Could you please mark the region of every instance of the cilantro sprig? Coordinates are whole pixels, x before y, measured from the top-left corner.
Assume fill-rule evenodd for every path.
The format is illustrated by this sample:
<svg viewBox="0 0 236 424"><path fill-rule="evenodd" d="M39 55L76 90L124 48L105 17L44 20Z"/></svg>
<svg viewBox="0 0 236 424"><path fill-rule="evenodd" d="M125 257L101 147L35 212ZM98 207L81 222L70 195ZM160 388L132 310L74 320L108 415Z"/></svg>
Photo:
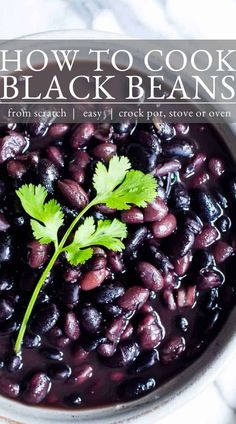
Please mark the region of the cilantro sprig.
<svg viewBox="0 0 236 424"><path fill-rule="evenodd" d="M95 205L103 204L110 208L114 208L118 210L128 210L134 205L144 207L156 198L156 180L150 175L146 175L140 171L132 170L128 158L115 156L111 159L107 168L102 162L98 162L93 178L93 186L96 191L96 196L90 202L75 218L59 242L58 237L58 231L64 227L64 215L60 204L54 199L46 201L48 193L44 187L40 185L35 186L31 184L20 187L16 192L26 213L31 217L30 222L35 239L44 244L54 243L54 252L42 274L34 290L22 321L14 348L15 352L19 353L28 322L39 293L46 279L60 254L64 252L68 261L72 265L84 264L93 254L93 246L99 245L114 251L121 251L125 247L122 241L127 235L126 225L117 219L100 221L95 224L93 217L87 217L74 233L72 243L67 243L80 219Z"/></svg>

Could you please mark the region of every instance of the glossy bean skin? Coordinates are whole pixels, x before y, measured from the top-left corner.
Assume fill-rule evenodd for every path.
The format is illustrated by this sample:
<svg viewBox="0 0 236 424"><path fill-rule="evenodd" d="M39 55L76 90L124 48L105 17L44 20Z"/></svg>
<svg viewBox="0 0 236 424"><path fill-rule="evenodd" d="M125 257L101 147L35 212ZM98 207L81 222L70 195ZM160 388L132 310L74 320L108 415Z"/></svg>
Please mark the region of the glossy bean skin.
<svg viewBox="0 0 236 424"><path fill-rule="evenodd" d="M162 221L153 223L152 227L152 231L155 238L164 238L169 236L174 232L177 227L177 222L175 216L172 214L168 214Z"/></svg>
<svg viewBox="0 0 236 424"><path fill-rule="evenodd" d="M127 211L123 211L121 214L121 219L124 223L131 224L142 224L144 221L144 217L142 211L138 208L134 207Z"/></svg>
<svg viewBox="0 0 236 424"><path fill-rule="evenodd" d="M91 290L100 286L108 275L108 271L104 268L101 269L87 272L84 276L81 281L81 289L85 291Z"/></svg>
<svg viewBox="0 0 236 424"><path fill-rule="evenodd" d="M232 255L234 251L233 247L226 243L220 240L215 243L213 253L216 263L221 263L223 262Z"/></svg>
<svg viewBox="0 0 236 424"><path fill-rule="evenodd" d="M88 196L79 184L72 180L66 179L67 180L59 181L58 183L58 187L60 191L67 201L68 201L70 205L76 207L74 208L80 209L84 208L88 202Z"/></svg>
<svg viewBox="0 0 236 424"><path fill-rule="evenodd" d="M129 365L135 360L139 353L139 347L137 343L135 343L126 341L121 343L120 343L114 355L107 359L107 362L106 362L108 366L114 368L112 367L118 368Z"/></svg>
<svg viewBox="0 0 236 424"><path fill-rule="evenodd" d="M82 124L77 127L76 128L73 133L70 142L72 147L76 149L88 143L88 142L91 138L93 135L95 131L95 128L93 124L89 124L85 123L87 124Z"/></svg>
<svg viewBox="0 0 236 424"><path fill-rule="evenodd" d="M163 346L160 352L160 358L164 365L176 360L182 353L185 349L185 339L180 337L176 337L172 339L167 341Z"/></svg>
<svg viewBox="0 0 236 424"><path fill-rule="evenodd" d="M120 385L119 390L119 394L121 399L126 399L133 400L143 396L145 394L146 394L155 388L156 383L154 379L153 378L145 379L137 379L139 378L131 380L128 382Z"/></svg>
<svg viewBox="0 0 236 424"><path fill-rule="evenodd" d="M144 218L145 222L150 222L161 221L167 216L168 212L168 207L160 197L157 197L156 200L148 205L147 206L144 210Z"/></svg>
<svg viewBox="0 0 236 424"><path fill-rule="evenodd" d="M157 291L161 290L162 289L164 284L162 274L151 264L147 262L138 262L137 266L137 270L139 277L141 280L144 286L150 290Z"/></svg>
<svg viewBox="0 0 236 424"><path fill-rule="evenodd" d="M26 402L30 404L37 404L41 402L46 396L48 392L50 389L50 380L48 376L44 373L35 373L27 382L27 384L25 389L23 393L23 396Z"/></svg>
<svg viewBox="0 0 236 424"><path fill-rule="evenodd" d="M140 322L137 330L140 346L144 349L150 350L158 346L162 340L163 338L163 331L162 327L155 316L151 314L147 314Z"/></svg>
<svg viewBox="0 0 236 424"><path fill-rule="evenodd" d="M212 226L209 225L204 227L201 233L197 236L195 240L194 247L198 249L206 248L208 247L216 241L219 236L219 234L216 228Z"/></svg>
<svg viewBox="0 0 236 424"><path fill-rule="evenodd" d="M118 299L118 305L122 308L128 311L133 311L140 307L145 303L148 298L149 294L149 290L145 288L143 288L139 286L135 286L130 288Z"/></svg>
<svg viewBox="0 0 236 424"><path fill-rule="evenodd" d="M194 148L190 141L184 140L176 140L171 143L167 143L163 145L163 150L162 152L165 157L170 158L168 157L185 158L189 158L193 157L194 153Z"/></svg>

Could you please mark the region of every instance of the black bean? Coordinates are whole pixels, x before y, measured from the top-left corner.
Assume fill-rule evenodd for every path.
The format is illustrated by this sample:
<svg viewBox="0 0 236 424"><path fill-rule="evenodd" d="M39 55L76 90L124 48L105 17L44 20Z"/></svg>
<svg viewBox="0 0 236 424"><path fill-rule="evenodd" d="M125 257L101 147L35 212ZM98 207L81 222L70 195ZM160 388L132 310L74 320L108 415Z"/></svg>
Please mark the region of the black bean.
<svg viewBox="0 0 236 424"><path fill-rule="evenodd" d="M8 299L0 298L0 321L4 321L12 317L14 310L13 306L10 301L6 300Z"/></svg>
<svg viewBox="0 0 236 424"><path fill-rule="evenodd" d="M156 384L154 378L150 378L144 377L142 378L135 378L124 382L119 385L118 390L118 394L121 400L132 400L146 395L155 388Z"/></svg>
<svg viewBox="0 0 236 424"><path fill-rule="evenodd" d="M164 157L190 158L193 157L193 156L195 152L193 144L189 141L187 140L183 140L175 139L177 140L173 140L169 143L162 143L162 153Z"/></svg>
<svg viewBox="0 0 236 424"><path fill-rule="evenodd" d="M193 233L187 229L185 230L180 230L169 238L168 243L168 252L171 257L178 258L185 256L190 250L192 247L194 243L195 237Z"/></svg>
<svg viewBox="0 0 236 424"><path fill-rule="evenodd" d="M209 251L200 249L200 250L195 251L195 252L193 256L191 267L191 271L192 273L196 273L200 270L204 268L206 268L212 265L213 263L213 257Z"/></svg>
<svg viewBox="0 0 236 424"><path fill-rule="evenodd" d="M132 256L140 247L145 240L148 234L148 231L146 227L144 226L142 226L129 236L126 242L125 253L126 255L130 255Z"/></svg>
<svg viewBox="0 0 236 424"><path fill-rule="evenodd" d="M63 359L63 352L62 352L57 349L49 347L45 348L42 348L40 351L41 354L45 357L50 360L59 361Z"/></svg>
<svg viewBox="0 0 236 424"><path fill-rule="evenodd" d="M2 213L0 213L0 231L5 231L9 229L10 227L10 225L8 221Z"/></svg>
<svg viewBox="0 0 236 424"><path fill-rule="evenodd" d="M80 290L79 284L71 282L64 281L61 286L61 288L59 291L59 296L61 301L66 304L74 304L78 303L79 300Z"/></svg>
<svg viewBox="0 0 236 424"><path fill-rule="evenodd" d="M14 282L13 278L5 273L4 272L1 276L0 274L0 292L7 290L10 290L13 286Z"/></svg>
<svg viewBox="0 0 236 424"><path fill-rule="evenodd" d="M27 133L33 137L37 137L41 136L41 137L45 135L48 129L48 125L47 123L43 121L39 121L39 122L30 123L26 125L26 129Z"/></svg>
<svg viewBox="0 0 236 424"><path fill-rule="evenodd" d="M132 137L138 144L144 146L144 147L149 149L157 155L161 152L160 140L154 132L149 132L141 130L137 130L133 133Z"/></svg>
<svg viewBox="0 0 236 424"><path fill-rule="evenodd" d="M91 123L85 123L76 127L70 139L70 143L73 148L77 149L82 146L86 145L93 135L95 131L95 126Z"/></svg>
<svg viewBox="0 0 236 424"><path fill-rule="evenodd" d="M41 337L39 335L35 335L30 333L26 333L23 340L23 347L28 349L35 348L39 346L40 346L41 342Z"/></svg>
<svg viewBox="0 0 236 424"><path fill-rule="evenodd" d="M48 370L48 374L52 379L57 380L62 380L67 379L70 377L71 373L71 369L67 364L63 363L61 363L51 364Z"/></svg>
<svg viewBox="0 0 236 424"><path fill-rule="evenodd" d="M52 194L54 191L54 185L57 180L58 180L59 176L58 168L56 167L54 163L47 159L42 159L39 163L39 180L42 185L44 185L47 191Z"/></svg>
<svg viewBox="0 0 236 424"><path fill-rule="evenodd" d="M21 368L23 366L22 359L20 356L13 354L9 356L8 356L5 361L5 365L8 371L11 372L15 372Z"/></svg>
<svg viewBox="0 0 236 424"><path fill-rule="evenodd" d="M90 352L95 350L102 344L107 342L107 340L105 337L99 336L92 336L84 341L83 341L82 345L83 349L87 352Z"/></svg>
<svg viewBox="0 0 236 424"><path fill-rule="evenodd" d="M116 317L122 314L122 310L118 305L110 304L103 304L103 310L104 314L105 314L112 317Z"/></svg>
<svg viewBox="0 0 236 424"><path fill-rule="evenodd" d="M47 305L42 305L34 315L31 321L30 327L31 327L32 332L40 335L45 333L49 331L56 323L59 317L59 312L57 306L54 304L48 304L50 305L45 304Z"/></svg>
<svg viewBox="0 0 236 424"><path fill-rule="evenodd" d="M139 354L140 351L137 343L129 341L125 341L120 343L115 353L112 357L108 358L107 357L104 364L112 368L116 367L118 368L129 365L130 364L134 361Z"/></svg>
<svg viewBox="0 0 236 424"><path fill-rule="evenodd" d="M211 289L216 288L222 285L224 281L224 276L220 271L215 269L214 270L206 269L202 269L200 273L197 282L197 287L201 290L207 290Z"/></svg>
<svg viewBox="0 0 236 424"><path fill-rule="evenodd" d="M93 334L97 332L101 329L102 319L102 313L98 312L96 308L92 307L86 307L82 308L80 313L81 321L80 321L82 326L85 331L91 334Z"/></svg>
<svg viewBox="0 0 236 424"><path fill-rule="evenodd" d="M203 221L205 221L209 222L214 221L221 215L221 209L219 205L216 201L214 197L207 191L200 189L197 188L192 190L191 195L191 202L192 206L195 211Z"/></svg>
<svg viewBox="0 0 236 424"><path fill-rule="evenodd" d="M130 161L133 168L140 170L144 172L149 172L153 171L156 165L158 155L161 153L161 148L160 143L157 137L153 134L147 132L141 131L137 131L132 137L136 140L128 144L126 148L126 154Z"/></svg>
<svg viewBox="0 0 236 424"><path fill-rule="evenodd" d="M27 380L25 389L22 394L24 399L27 403L33 404L37 404L41 402L47 395L50 389L51 383L49 378L46 374L42 372L37 372L39 373L36 373Z"/></svg>
<svg viewBox="0 0 236 424"><path fill-rule="evenodd" d="M0 233L0 263L7 262L8 262L11 260L13 253L13 248L12 237L8 234L4 233Z"/></svg>
<svg viewBox="0 0 236 424"><path fill-rule="evenodd" d="M133 126L133 124L128 121L125 122L113 124L113 126L115 133L120 134L118 135L126 134L130 132Z"/></svg>
<svg viewBox="0 0 236 424"><path fill-rule="evenodd" d="M189 324L187 318L180 316L179 318L178 316L176 322L178 327L179 327L181 331L185 333L186 332L187 332Z"/></svg>
<svg viewBox="0 0 236 424"><path fill-rule="evenodd" d="M118 305L123 309L127 311L135 311L136 309L140 309L142 305L146 302L149 296L149 290L140 286L133 286L129 288L125 291L125 292L118 300Z"/></svg>
<svg viewBox="0 0 236 424"><path fill-rule="evenodd" d="M165 342L162 346L160 350L160 358L162 362L162 363L166 365L179 358L184 350L185 350L185 339L182 337L177 337L177 336Z"/></svg>
<svg viewBox="0 0 236 424"><path fill-rule="evenodd" d="M170 202L172 208L178 211L179 210L188 209L190 204L190 197L186 188L182 183L176 183L172 188Z"/></svg>
<svg viewBox="0 0 236 424"><path fill-rule="evenodd" d="M0 323L0 337L1 335L4 336L9 335L15 332L18 326L17 322L15 320L11 319L10 319L6 322Z"/></svg>
<svg viewBox="0 0 236 424"><path fill-rule="evenodd" d="M163 328L162 327L160 322L154 314L150 313L147 313L141 320L138 325L137 330L137 334L140 346L144 349L150 350L158 346L161 342L164 336Z"/></svg>
<svg viewBox="0 0 236 424"><path fill-rule="evenodd" d="M220 182L222 185L224 189L226 194L230 199L231 201L235 202L236 200L236 171L234 170L226 170L222 176L220 178Z"/></svg>
<svg viewBox="0 0 236 424"><path fill-rule="evenodd" d="M154 366L159 359L159 357L158 353L156 349L152 349L154 350L147 351L140 354L135 361L131 366L128 371L128 372L132 374L136 373L140 373Z"/></svg>
<svg viewBox="0 0 236 424"><path fill-rule="evenodd" d="M230 229L231 225L231 221L229 217L225 215L223 215L217 220L215 224L219 231L225 233L223 232L227 232Z"/></svg>
<svg viewBox="0 0 236 424"><path fill-rule="evenodd" d="M11 158L15 158L18 155L23 152L23 151L27 146L27 142L26 138L22 135L16 132L10 130L9 135L4 136L0 141L0 163L2 163Z"/></svg>
<svg viewBox="0 0 236 424"><path fill-rule="evenodd" d="M80 328L79 323L76 316L74 312L68 312L65 317L64 322L64 332L67 337L71 340L76 340L79 338L80 334Z"/></svg>
<svg viewBox="0 0 236 424"><path fill-rule="evenodd" d="M124 286L118 283L112 283L111 281L111 283L104 285L97 289L96 293L94 296L94 300L99 304L105 304L110 303L124 294Z"/></svg>
<svg viewBox="0 0 236 424"><path fill-rule="evenodd" d="M153 124L154 124L156 131L161 140L170 140L175 136L176 132L174 127L168 123L166 122L159 122L158 120L154 120Z"/></svg>
<svg viewBox="0 0 236 424"><path fill-rule="evenodd" d="M203 224L199 216L192 212L188 211L189 212L180 213L178 216L178 225L182 227L187 229L196 235L197 234L202 230L203 226Z"/></svg>
<svg viewBox="0 0 236 424"><path fill-rule="evenodd" d="M218 190L213 190L213 193L214 197L221 207L223 209L229 208L228 207L228 201L224 195Z"/></svg>
<svg viewBox="0 0 236 424"><path fill-rule="evenodd" d="M7 377L1 376L0 379L0 391L5 395L11 398L15 398L19 395L20 389L20 388L19 384L15 381Z"/></svg>
<svg viewBox="0 0 236 424"><path fill-rule="evenodd" d="M167 256L160 250L159 245L152 241L150 243L146 244L145 245L143 249L144 254L150 261L152 263L158 268L159 268L165 273L166 273L174 269L174 267Z"/></svg>
<svg viewBox="0 0 236 424"><path fill-rule="evenodd" d="M213 310L218 307L219 297L219 292L217 288L214 288L208 292L206 298L206 303L205 301L203 307L209 309L209 310Z"/></svg>
<svg viewBox="0 0 236 424"><path fill-rule="evenodd" d="M88 201L88 197L86 193L80 185L76 182L70 179L65 179L63 180L58 182L58 188L62 195L71 206L77 209L82 209L87 205Z"/></svg>
<svg viewBox="0 0 236 424"><path fill-rule="evenodd" d="M82 400L80 394L76 393L73 393L71 394L65 398L65 403L72 407L77 407L81 404Z"/></svg>
<svg viewBox="0 0 236 424"><path fill-rule="evenodd" d="M158 269L148 262L144 261L139 261L137 264L137 270L139 277L141 280L144 286L150 290L157 291L161 290L163 288L164 282L163 277L161 273Z"/></svg>

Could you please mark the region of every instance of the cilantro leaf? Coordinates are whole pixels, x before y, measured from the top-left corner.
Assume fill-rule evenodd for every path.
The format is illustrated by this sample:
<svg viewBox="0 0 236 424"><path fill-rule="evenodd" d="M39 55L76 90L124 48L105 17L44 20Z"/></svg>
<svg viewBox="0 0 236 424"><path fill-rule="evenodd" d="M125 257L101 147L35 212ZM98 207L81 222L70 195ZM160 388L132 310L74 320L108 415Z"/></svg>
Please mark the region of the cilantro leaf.
<svg viewBox="0 0 236 424"><path fill-rule="evenodd" d="M59 204L55 199L50 200L45 204L45 200L48 194L45 188L41 185L35 186L30 184L28 185L23 185L16 193L20 199L22 205L24 209L33 219L30 221L34 236L37 240L44 244L47 244L51 242L57 243L57 234L59 229L63 224L64 215Z"/></svg>
<svg viewBox="0 0 236 424"><path fill-rule="evenodd" d="M157 194L156 191L156 180L149 174L145 175L140 171L130 170L126 175L125 179L121 185L111 193L104 199L104 203L111 208L115 208L118 210L125 210L129 209L134 204L139 207L145 207L146 205L154 200Z"/></svg>
<svg viewBox="0 0 236 424"><path fill-rule="evenodd" d="M97 198L101 204L106 204L106 206L120 210L125 210L130 209L133 204L140 207L144 207L149 203L153 201L157 194L156 191L156 181L154 177L137 170L130 170L130 165L129 160L125 157L120 157L114 156L109 163L108 170L103 163L98 162L93 180L93 185L97 192Z"/></svg>
<svg viewBox="0 0 236 424"><path fill-rule="evenodd" d="M102 162L98 162L93 179L93 184L98 196L100 195L104 195L104 193L109 193L113 191L124 179L127 172L131 166L128 158L123 156L119 157L115 155L109 162L108 170Z"/></svg>
<svg viewBox="0 0 236 424"><path fill-rule="evenodd" d="M71 245L67 247L66 254L67 259L70 263L70 264L75 266L79 264L84 264L87 260L91 258L93 254L93 250L92 248L80 249L76 249L75 246Z"/></svg>
<svg viewBox="0 0 236 424"><path fill-rule="evenodd" d="M84 247L87 245L86 243L91 236L95 231L95 223L93 217L87 217L82 225L80 225L80 226L75 233L74 238L74 242L78 243L81 246L79 247Z"/></svg>
<svg viewBox="0 0 236 424"><path fill-rule="evenodd" d="M125 238L127 234L126 225L117 219L115 219L112 221L108 220L102 221L98 221L96 228L93 217L88 217L75 233L73 242L68 246L65 247L65 249L68 261L73 265L78 265L79 263L83 263L92 256L93 250L89 246L99 245L115 251L120 251L124 248L124 244L122 243L121 239Z"/></svg>
<svg viewBox="0 0 236 424"><path fill-rule="evenodd" d="M46 198L48 194L45 188L41 185L34 186L33 184L28 184L30 185L25 184L16 191L16 193L20 200L24 210L25 210L27 214L31 216L31 217L39 220L43 217L43 213L44 203Z"/></svg>

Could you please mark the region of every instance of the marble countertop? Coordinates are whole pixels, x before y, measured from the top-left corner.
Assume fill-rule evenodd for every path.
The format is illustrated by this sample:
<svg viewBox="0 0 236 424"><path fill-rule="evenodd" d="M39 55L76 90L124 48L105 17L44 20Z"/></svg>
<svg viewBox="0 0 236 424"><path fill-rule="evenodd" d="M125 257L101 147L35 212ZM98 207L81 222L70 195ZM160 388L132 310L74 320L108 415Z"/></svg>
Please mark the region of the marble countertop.
<svg viewBox="0 0 236 424"><path fill-rule="evenodd" d="M236 27L235 23L236 11L236 0L226 0L222 3L215 0L200 0L196 1L182 0L86 0L6 0L1 2L1 14L0 39L8 39L28 34L51 30L74 29L90 29L106 31L142 38L231 38L236 39ZM231 362L218 379L196 398L158 423L160 424L236 424L236 354L235 352L235 360ZM7 423L0 418L0 423Z"/></svg>

